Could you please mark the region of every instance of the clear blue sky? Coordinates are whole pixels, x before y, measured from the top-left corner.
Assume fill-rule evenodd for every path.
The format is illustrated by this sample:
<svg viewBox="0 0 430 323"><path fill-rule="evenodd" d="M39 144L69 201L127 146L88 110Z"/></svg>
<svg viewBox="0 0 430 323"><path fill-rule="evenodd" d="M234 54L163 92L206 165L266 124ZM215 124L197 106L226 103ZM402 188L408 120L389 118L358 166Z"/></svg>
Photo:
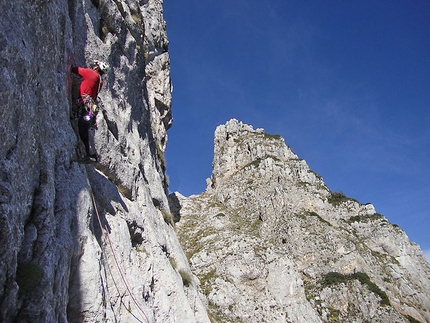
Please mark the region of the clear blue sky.
<svg viewBox="0 0 430 323"><path fill-rule="evenodd" d="M186 196L203 192L212 169L214 129L233 117L256 128L264 128L267 133L281 135L298 156L306 160L312 170L318 173L332 191L341 191L363 203L373 203L377 211L405 230L411 240L419 244L424 251L430 249L430 1L426 0L227 0L198 0L176 1L164 0L164 15L167 25L173 87L173 125L169 132L166 159L171 192L178 191Z"/></svg>

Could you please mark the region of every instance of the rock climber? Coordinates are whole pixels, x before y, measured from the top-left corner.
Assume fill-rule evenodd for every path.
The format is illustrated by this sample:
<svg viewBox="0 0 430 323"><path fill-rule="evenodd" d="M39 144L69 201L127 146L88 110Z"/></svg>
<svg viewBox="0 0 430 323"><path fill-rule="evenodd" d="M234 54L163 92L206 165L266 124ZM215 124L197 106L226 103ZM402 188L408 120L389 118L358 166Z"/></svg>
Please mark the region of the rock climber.
<svg viewBox="0 0 430 323"><path fill-rule="evenodd" d="M96 103L97 97L103 85L102 75L103 75L109 70L109 66L106 62L94 61L94 64L92 68L85 68L76 66L72 66L71 71L76 74L82 77L82 81L80 85L79 93L78 106L80 106L80 113L78 123L79 135L85 146L86 156L83 161L98 162L98 156L95 149L94 138L97 127L96 119L96 115L98 111Z"/></svg>

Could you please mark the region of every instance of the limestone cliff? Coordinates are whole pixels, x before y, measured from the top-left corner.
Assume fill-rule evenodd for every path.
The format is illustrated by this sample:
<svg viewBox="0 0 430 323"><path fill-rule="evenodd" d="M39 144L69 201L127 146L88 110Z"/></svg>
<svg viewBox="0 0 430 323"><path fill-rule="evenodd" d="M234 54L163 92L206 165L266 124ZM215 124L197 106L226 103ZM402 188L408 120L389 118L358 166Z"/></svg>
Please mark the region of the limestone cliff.
<svg viewBox="0 0 430 323"><path fill-rule="evenodd" d="M197 292L196 283L172 226L172 219L166 194L164 151L167 140L166 130L171 126L171 89L168 44L162 10L162 0L30 0L1 1L0 26L1 93L0 200L0 322L210 322ZM102 160L95 166L72 162L83 150L77 135L72 110L79 81L69 73L71 65L89 66L94 59L106 61L111 67L99 96L101 109L97 119L96 146Z"/></svg>
<svg viewBox="0 0 430 323"><path fill-rule="evenodd" d="M178 193L172 194L171 201L175 206L175 214L179 221L176 225L183 246L190 260L192 270L200 279L200 289L207 299L208 309L212 322L364 322L430 322L430 267L419 247L410 242L404 231L376 212L372 204L362 204L340 193L331 192L321 177L315 173L288 147L280 136L266 134L263 129L254 129L233 119L216 129L212 177L207 182L207 188L204 193L186 198Z"/></svg>

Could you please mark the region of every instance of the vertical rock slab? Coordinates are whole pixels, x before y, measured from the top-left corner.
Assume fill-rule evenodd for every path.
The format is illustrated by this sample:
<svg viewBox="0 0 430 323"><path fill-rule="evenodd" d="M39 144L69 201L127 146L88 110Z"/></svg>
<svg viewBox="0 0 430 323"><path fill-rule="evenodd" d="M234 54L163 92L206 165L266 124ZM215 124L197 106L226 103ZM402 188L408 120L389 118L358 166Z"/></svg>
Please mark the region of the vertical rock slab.
<svg viewBox="0 0 430 323"><path fill-rule="evenodd" d="M29 1L1 2L0 38L1 68L0 94L2 102L0 113L2 119L0 155L0 322L131 322L137 319L143 322L210 322L197 292L198 281L191 273L188 262L176 237L166 194L164 150L167 142L167 130L171 125L171 86L167 36L160 0L136 1L70 0ZM72 112L79 80L70 74L70 65L89 66L95 59L107 62L112 69L104 78L104 87L99 95L101 112L97 116L96 148L101 157L98 165L84 165L73 162L82 149Z"/></svg>
<svg viewBox="0 0 430 323"><path fill-rule="evenodd" d="M68 282L71 257L76 241L72 228L76 222L76 215L69 207L73 205L83 181L83 174L69 161L76 142L69 120L69 97L67 67L72 48L71 29L67 4L62 1L25 1L9 2L1 1L0 38L1 63L0 98L2 102L0 109L2 124L0 131L2 142L0 146L0 227L1 231L0 238L0 321L44 322L51 321L62 322L66 320L65 310L68 299Z"/></svg>

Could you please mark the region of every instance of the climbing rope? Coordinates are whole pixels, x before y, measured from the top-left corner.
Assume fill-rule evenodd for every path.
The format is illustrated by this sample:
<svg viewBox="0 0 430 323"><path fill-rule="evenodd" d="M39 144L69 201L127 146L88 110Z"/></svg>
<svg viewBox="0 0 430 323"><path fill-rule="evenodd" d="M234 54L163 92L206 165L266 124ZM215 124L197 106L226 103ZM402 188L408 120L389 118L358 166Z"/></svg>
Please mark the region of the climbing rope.
<svg viewBox="0 0 430 323"><path fill-rule="evenodd" d="M151 323L148 317L143 309L143 307L134 294L130 285L126 277L125 272L118 257L111 239L110 238L109 230L104 226L103 226L99 215L92 188L91 183L90 184L92 201L95 211L102 233L104 232L109 242L110 247L112 251L117 268L124 283L133 301L144 318L145 318L146 322ZM139 322L145 323L140 320L128 310Z"/></svg>

